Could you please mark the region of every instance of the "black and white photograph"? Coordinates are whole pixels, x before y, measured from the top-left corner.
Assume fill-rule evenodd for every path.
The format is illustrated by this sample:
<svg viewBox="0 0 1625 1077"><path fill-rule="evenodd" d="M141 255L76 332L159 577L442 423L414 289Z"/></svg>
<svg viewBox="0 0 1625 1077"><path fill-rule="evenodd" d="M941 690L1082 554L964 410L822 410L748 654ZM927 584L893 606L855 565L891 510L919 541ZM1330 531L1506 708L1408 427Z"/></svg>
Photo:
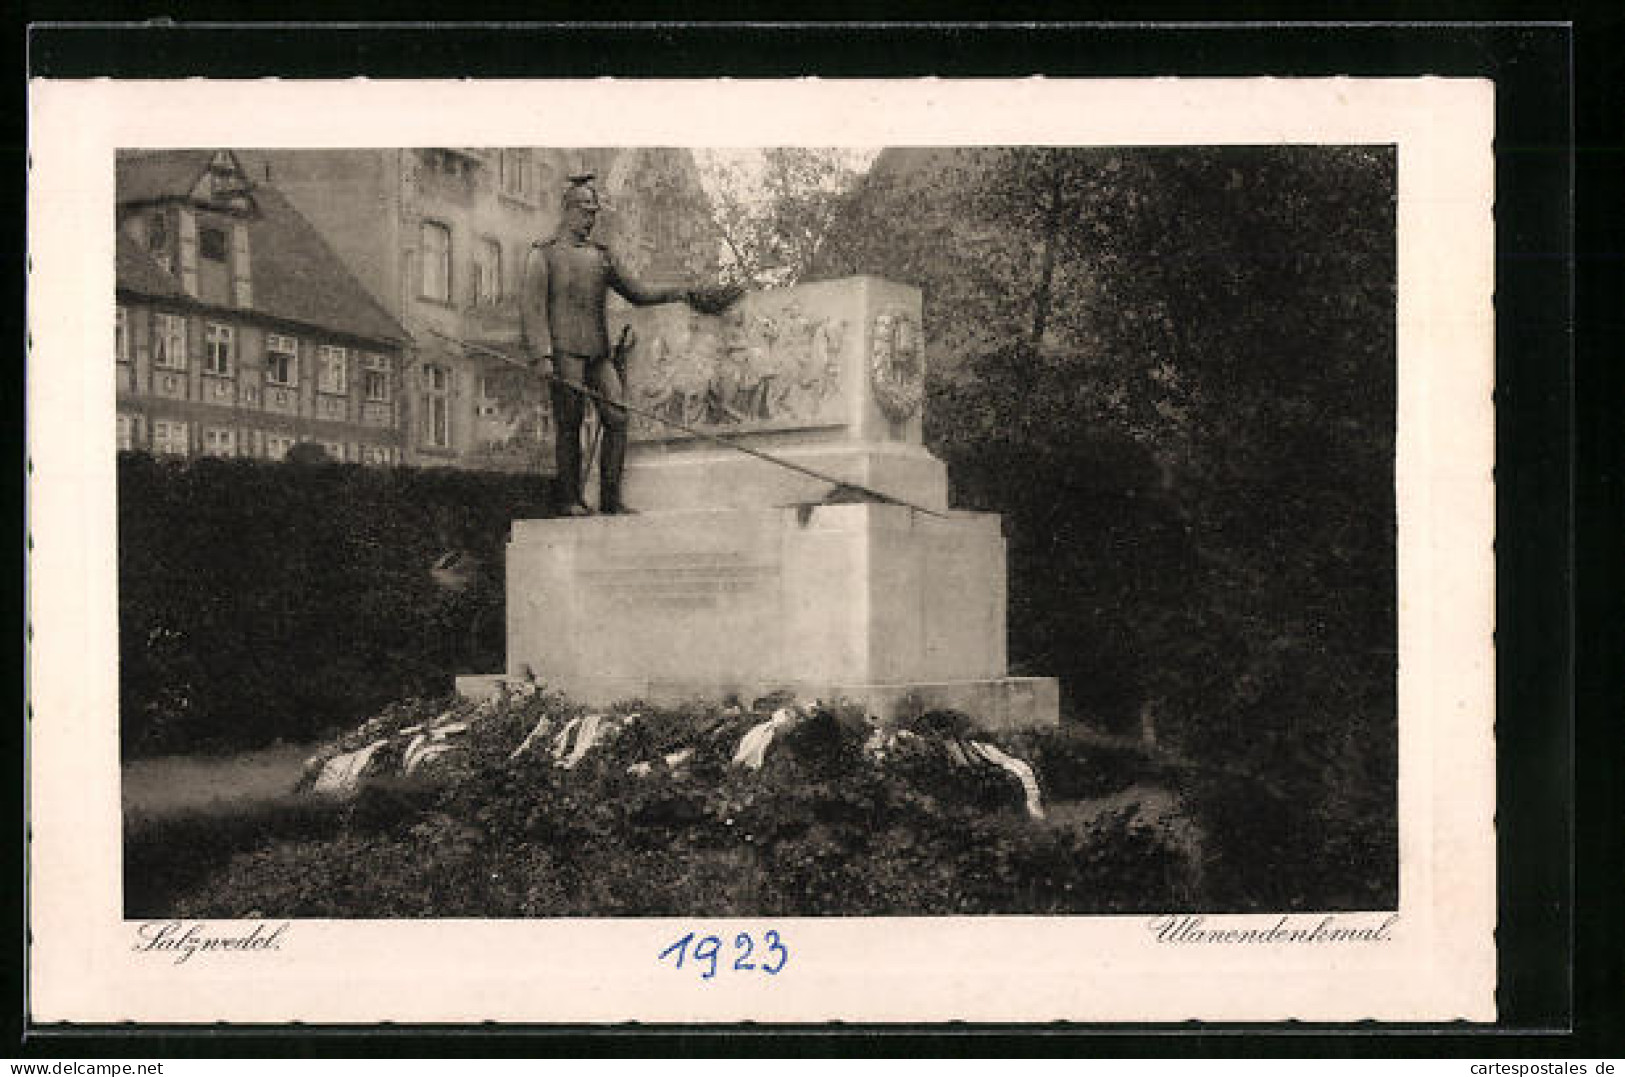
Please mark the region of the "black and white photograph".
<svg viewBox="0 0 1625 1077"><path fill-rule="evenodd" d="M123 151L117 158L120 703L127 917L142 918L1077 913L1395 908L1397 896L1394 482L1395 156L1391 146L1129 148L409 149Z"/></svg>
<svg viewBox="0 0 1625 1077"><path fill-rule="evenodd" d="M523 124L354 132L319 114L207 142L210 124L167 143L144 131L106 146L100 293L72 298L112 333L80 369L105 403L98 568L112 711L92 717L117 827L96 841L113 888L101 905L139 978L230 959L293 990L296 940L400 929L424 949L460 930L635 932L647 976L791 976L824 924L903 937L952 925L975 938L1072 926L1110 932L1154 966L1213 956L1358 965L1378 981L1439 945L1441 894L1475 933L1485 898L1476 857L1443 855L1490 833L1477 770L1493 757L1479 685L1404 687L1455 662L1476 671L1490 626L1443 609L1435 560L1478 566L1439 529L1478 520L1489 486L1482 431L1446 432L1456 386L1437 380L1406 398L1427 349L1455 348L1471 372L1474 308L1451 310L1434 261L1406 280L1404 124L1328 124L1324 136L1202 135L1202 111L1174 102L1190 135L1129 139L969 124L962 139L878 137L876 120L731 143L706 130L565 144L582 119L522 142ZM1477 986L1430 996L1428 975L1391 1005L1471 1012ZM1438 787L1449 730L1462 731L1463 815ZM1045 943L1048 963L1088 962L1093 949ZM531 85L526 99L547 107L568 88Z"/></svg>

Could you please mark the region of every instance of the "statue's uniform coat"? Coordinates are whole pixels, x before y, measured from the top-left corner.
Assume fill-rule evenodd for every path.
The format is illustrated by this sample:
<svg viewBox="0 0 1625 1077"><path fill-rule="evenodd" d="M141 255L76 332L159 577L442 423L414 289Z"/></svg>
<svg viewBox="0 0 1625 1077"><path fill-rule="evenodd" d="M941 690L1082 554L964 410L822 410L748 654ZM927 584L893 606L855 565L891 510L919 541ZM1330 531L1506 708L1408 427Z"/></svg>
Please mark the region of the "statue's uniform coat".
<svg viewBox="0 0 1625 1077"><path fill-rule="evenodd" d="M612 289L633 304L646 305L683 299L685 290L645 287L626 274L606 247L596 242L559 236L533 245L528 252L521 301L522 332L532 363L551 356L557 377L589 387L613 402L624 402L624 385L611 359L606 312L607 293ZM551 388L556 434L556 462L566 505L580 501L580 430L585 411L585 397L555 382ZM601 507L610 512L621 508L619 487L626 449L627 413L613 406L602 406L599 413L605 432L601 466Z"/></svg>

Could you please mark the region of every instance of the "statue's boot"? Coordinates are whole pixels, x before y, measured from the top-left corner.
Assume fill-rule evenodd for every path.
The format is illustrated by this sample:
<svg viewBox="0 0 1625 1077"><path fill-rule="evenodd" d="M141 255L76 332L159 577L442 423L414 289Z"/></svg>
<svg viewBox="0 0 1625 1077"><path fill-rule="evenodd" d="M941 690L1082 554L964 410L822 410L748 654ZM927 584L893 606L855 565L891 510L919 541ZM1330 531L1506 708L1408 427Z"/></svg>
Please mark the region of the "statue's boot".
<svg viewBox="0 0 1625 1077"><path fill-rule="evenodd" d="M605 427L600 465L600 510L605 514L624 515L637 514L635 510L625 504L621 495L621 485L627 448L627 432L623 429L617 430L611 427Z"/></svg>
<svg viewBox="0 0 1625 1077"><path fill-rule="evenodd" d="M582 464L579 436L561 436L555 441L557 472L556 484L559 497L560 515L572 517L583 517L592 515L592 511L583 503L581 470Z"/></svg>

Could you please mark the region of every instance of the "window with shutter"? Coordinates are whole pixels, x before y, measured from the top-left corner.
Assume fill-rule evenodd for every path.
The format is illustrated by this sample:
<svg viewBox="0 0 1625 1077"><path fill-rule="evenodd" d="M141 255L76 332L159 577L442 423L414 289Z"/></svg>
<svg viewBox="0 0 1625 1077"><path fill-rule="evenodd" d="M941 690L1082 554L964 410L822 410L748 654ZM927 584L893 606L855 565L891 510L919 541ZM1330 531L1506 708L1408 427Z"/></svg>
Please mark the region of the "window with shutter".
<svg viewBox="0 0 1625 1077"><path fill-rule="evenodd" d="M163 313L153 315L153 334L152 341L154 366L176 370L185 369L187 364L187 327L185 316Z"/></svg>
<svg viewBox="0 0 1625 1077"><path fill-rule="evenodd" d="M268 383L285 386L296 386L298 381L298 352L296 338L278 334L268 334L266 346L266 379Z"/></svg>
<svg viewBox="0 0 1625 1077"><path fill-rule="evenodd" d="M246 226L240 223L233 226L232 235L232 274L234 302L239 307L251 307L253 302L249 238Z"/></svg>
<svg viewBox="0 0 1625 1077"><path fill-rule="evenodd" d="M182 208L179 213L180 228L179 251L180 274L183 288L187 294L195 297L198 293L197 261L198 255L198 236L195 216L190 210Z"/></svg>

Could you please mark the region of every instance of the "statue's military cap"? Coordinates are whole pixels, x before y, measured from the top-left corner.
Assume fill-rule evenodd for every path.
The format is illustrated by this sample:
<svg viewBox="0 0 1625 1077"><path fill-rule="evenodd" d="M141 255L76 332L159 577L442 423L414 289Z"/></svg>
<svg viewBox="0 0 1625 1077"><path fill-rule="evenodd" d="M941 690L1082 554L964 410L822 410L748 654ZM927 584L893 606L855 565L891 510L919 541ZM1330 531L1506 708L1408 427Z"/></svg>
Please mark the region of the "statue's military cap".
<svg viewBox="0 0 1625 1077"><path fill-rule="evenodd" d="M581 205L596 210L598 206L598 197L593 182L596 174L590 172L582 172L569 175L569 185L563 193L563 202L565 206Z"/></svg>

